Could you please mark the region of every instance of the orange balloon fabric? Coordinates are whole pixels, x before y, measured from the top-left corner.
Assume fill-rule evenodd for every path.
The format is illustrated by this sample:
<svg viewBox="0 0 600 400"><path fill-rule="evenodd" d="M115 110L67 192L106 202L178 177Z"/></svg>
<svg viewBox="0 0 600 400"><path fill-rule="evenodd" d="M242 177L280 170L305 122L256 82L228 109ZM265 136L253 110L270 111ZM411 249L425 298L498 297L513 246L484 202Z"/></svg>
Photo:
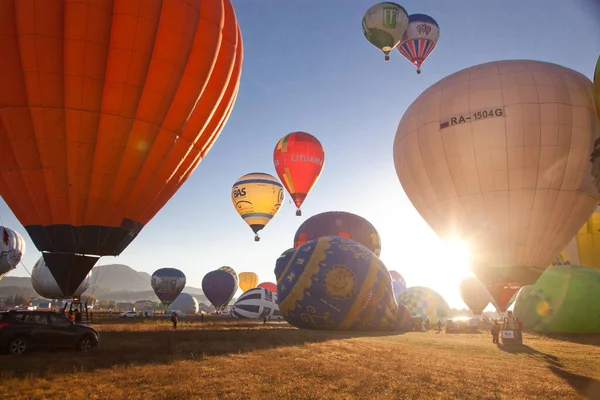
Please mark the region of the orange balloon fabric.
<svg viewBox="0 0 600 400"><path fill-rule="evenodd" d="M185 181L213 145L228 118L237 96L243 56L241 33L230 0L128 0L28 1L4 0L0 5L0 194L29 233L38 250L55 254L119 255ZM46 261L52 271L52 264L45 253Z"/></svg>

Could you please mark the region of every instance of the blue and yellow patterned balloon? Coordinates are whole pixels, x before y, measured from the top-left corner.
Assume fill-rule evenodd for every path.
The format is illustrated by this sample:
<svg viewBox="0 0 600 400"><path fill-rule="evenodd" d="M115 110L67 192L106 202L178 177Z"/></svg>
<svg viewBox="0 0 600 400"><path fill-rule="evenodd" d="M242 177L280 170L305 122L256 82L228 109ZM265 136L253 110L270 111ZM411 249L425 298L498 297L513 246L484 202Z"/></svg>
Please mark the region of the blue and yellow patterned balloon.
<svg viewBox="0 0 600 400"><path fill-rule="evenodd" d="M334 330L399 330L411 316L405 306L399 307L395 300L389 273L382 261L366 247L353 240L336 236L326 236L304 243L292 251L287 251L278 259L275 271L277 279L280 313L290 324L300 328Z"/></svg>
<svg viewBox="0 0 600 400"><path fill-rule="evenodd" d="M414 286L416 287L410 287L398 295L398 304L404 304L410 311L413 316L421 316L424 320L429 319L431 323L436 323L440 320L444 320L449 318L450 308L444 298L438 292L426 287Z"/></svg>

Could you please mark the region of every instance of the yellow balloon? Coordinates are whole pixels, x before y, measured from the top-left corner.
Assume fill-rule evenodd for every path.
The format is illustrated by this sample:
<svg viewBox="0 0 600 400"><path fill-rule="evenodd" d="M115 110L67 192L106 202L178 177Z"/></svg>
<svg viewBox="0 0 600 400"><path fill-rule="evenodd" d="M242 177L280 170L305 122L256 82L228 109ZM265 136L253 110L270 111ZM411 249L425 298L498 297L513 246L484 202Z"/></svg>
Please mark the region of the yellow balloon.
<svg viewBox="0 0 600 400"><path fill-rule="evenodd" d="M554 264L558 265L563 264L572 264L592 268L600 271L600 207L597 207L595 211L580 229L575 237L570 241L566 247L556 259Z"/></svg>
<svg viewBox="0 0 600 400"><path fill-rule="evenodd" d="M259 241L258 231L262 230L277 213L284 200L284 190L282 184L274 177L265 173L252 173L243 176L233 185L231 193L231 200L237 212L251 228L255 234L255 241Z"/></svg>
<svg viewBox="0 0 600 400"><path fill-rule="evenodd" d="M258 277L256 273L250 272L243 272L239 274L239 286L244 293L248 290L256 287L258 283Z"/></svg>

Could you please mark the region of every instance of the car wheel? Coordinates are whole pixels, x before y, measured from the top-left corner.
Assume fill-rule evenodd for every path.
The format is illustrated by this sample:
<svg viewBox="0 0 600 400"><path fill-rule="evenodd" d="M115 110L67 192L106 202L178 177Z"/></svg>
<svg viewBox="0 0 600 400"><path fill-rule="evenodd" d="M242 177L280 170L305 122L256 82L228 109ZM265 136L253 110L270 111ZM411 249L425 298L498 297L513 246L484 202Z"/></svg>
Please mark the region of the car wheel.
<svg viewBox="0 0 600 400"><path fill-rule="evenodd" d="M77 346L77 350L81 352L89 352L94 346L93 340L89 335L85 335L87 336L82 337L79 342Z"/></svg>
<svg viewBox="0 0 600 400"><path fill-rule="evenodd" d="M9 342L8 349L9 353L15 355L20 355L25 353L28 349L28 340L24 337L18 337L13 339Z"/></svg>

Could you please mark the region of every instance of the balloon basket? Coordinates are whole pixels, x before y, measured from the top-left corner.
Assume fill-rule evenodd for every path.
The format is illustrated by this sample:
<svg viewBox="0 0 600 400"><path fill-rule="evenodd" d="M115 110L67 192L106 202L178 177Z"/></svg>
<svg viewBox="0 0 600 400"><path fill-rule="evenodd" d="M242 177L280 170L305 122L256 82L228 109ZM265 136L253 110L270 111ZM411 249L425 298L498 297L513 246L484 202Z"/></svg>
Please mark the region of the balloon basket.
<svg viewBox="0 0 600 400"><path fill-rule="evenodd" d="M419 69L417 69L416 73L419 74L421 74L421 70Z"/></svg>
<svg viewBox="0 0 600 400"><path fill-rule="evenodd" d="M502 330L500 335L502 342L503 345L521 345L523 344L522 339L522 332L521 330L511 329L505 329L503 330Z"/></svg>
<svg viewBox="0 0 600 400"><path fill-rule="evenodd" d="M385 58L385 61L389 61L390 59L390 57L387 53L384 58Z"/></svg>
<svg viewBox="0 0 600 400"><path fill-rule="evenodd" d="M255 242L259 242L260 240L260 238L257 234L254 239Z"/></svg>
<svg viewBox="0 0 600 400"><path fill-rule="evenodd" d="M300 209L297 209L296 212L296 216L302 216L302 213Z"/></svg>

